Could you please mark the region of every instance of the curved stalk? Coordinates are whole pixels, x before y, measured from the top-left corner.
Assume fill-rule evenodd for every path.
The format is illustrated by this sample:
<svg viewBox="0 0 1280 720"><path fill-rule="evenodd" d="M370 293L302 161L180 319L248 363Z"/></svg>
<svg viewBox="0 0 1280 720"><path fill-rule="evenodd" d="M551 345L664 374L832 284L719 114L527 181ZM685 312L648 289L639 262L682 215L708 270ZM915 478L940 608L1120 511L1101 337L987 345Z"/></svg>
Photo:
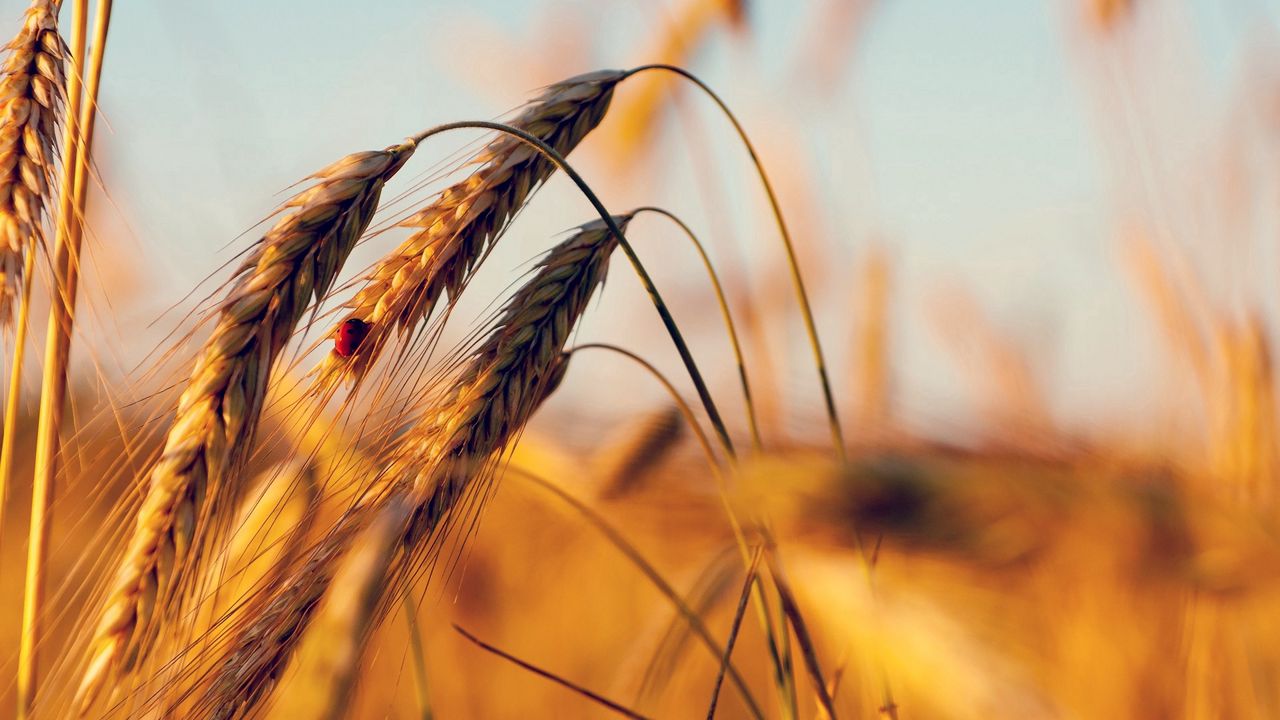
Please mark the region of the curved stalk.
<svg viewBox="0 0 1280 720"><path fill-rule="evenodd" d="M751 568L753 554L748 545L745 534L728 498L727 482L711 451L705 435L695 421L689 408L677 390L656 367L635 353L617 346L603 343L577 345L566 352L570 353L585 349L597 349L608 350L633 360L651 373L663 385L679 408L693 431L697 434L705 452L718 488L721 502L731 527L744 567ZM786 717L795 717L793 695L787 669L791 666L789 659L788 637L785 633L776 633L771 621L772 615L765 588L759 575L755 575L753 596L756 601L757 616L762 628L775 670L775 680L781 696L789 701L783 708L793 710ZM782 625L785 631L785 620Z"/></svg>
<svg viewBox="0 0 1280 720"><path fill-rule="evenodd" d="M791 236L782 214L781 207L771 183L755 149L743 127L724 101L705 83L689 71L674 65L657 63L635 67L627 73L628 77L647 71L660 70L671 72L689 81L698 87L715 103L728 119L748 153L767 196L786 251L792 282L799 301L804 322L823 392L833 444L840 460L844 462L846 455L842 429L831 388L828 371L807 292L803 281Z"/></svg>
<svg viewBox="0 0 1280 720"><path fill-rule="evenodd" d="M594 349L610 351L628 358L648 370L665 388L698 441L710 468L723 485L723 478L718 460L703 429L698 422L691 408L671 382L652 364L637 354L615 345L604 343L584 343L573 347L565 351L565 355L571 355L578 351Z"/></svg>
<svg viewBox="0 0 1280 720"><path fill-rule="evenodd" d="M557 485L529 470L513 465L508 469L554 495L579 513L604 536L606 540L628 559L672 605L707 649L718 658L727 658L726 649L716 640L698 614L689 606L675 589L622 533L592 508ZM745 703L750 714L758 720L762 720L764 716L745 681L730 661L726 660L724 668Z"/></svg>
<svg viewBox="0 0 1280 720"><path fill-rule="evenodd" d="M703 244L689 226L673 213L660 207L646 206L633 210L633 215L648 212L664 216L679 226L693 244L703 263L713 287L728 334L734 354L744 398L754 450L758 452L762 450L762 443L754 404L739 338L723 288L716 271Z"/></svg>

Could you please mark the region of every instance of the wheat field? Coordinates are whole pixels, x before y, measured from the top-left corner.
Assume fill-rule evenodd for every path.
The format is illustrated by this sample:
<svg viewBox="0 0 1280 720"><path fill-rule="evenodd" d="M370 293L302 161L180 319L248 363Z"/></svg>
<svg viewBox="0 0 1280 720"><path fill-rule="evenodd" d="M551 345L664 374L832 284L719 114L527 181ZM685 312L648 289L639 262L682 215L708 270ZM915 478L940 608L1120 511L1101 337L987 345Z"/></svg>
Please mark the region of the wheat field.
<svg viewBox="0 0 1280 720"><path fill-rule="evenodd" d="M1273 343L1280 321L1278 6L1244 0L1059 0L1020 7L875 0L477 3L116 5L110 0L16 0L0 6L0 32L11 36L0 71L0 332L5 352L0 492L0 718L1049 718L1280 718L1280 455Z"/></svg>

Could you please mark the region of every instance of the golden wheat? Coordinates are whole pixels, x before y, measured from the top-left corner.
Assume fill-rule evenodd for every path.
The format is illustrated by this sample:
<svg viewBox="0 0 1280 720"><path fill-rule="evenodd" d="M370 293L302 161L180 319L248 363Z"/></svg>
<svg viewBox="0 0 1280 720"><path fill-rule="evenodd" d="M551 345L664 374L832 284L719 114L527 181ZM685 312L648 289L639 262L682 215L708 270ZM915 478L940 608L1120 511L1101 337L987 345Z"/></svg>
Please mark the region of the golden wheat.
<svg viewBox="0 0 1280 720"><path fill-rule="evenodd" d="M52 0L34 0L26 12L22 29L8 45L9 55L0 74L0 323L6 326L11 322L14 304L23 272L24 256L42 243L44 208L49 199L54 171L60 115L65 98L65 61L67 51L57 29L57 4Z"/></svg>
<svg viewBox="0 0 1280 720"><path fill-rule="evenodd" d="M391 573L402 578L427 551L425 540L441 527L468 491L475 491L492 458L522 429L541 402L560 384L568 365L562 349L597 286L604 281L610 254L618 242L603 220L586 224L547 255L536 274L510 298L492 333L470 357L466 367L444 396L435 414L409 432L389 454L389 464L363 498L314 549L299 568L247 623L213 675L208 679L192 714L225 720L247 714L275 684L332 580L335 565L379 508L406 498L412 513L399 533L406 543L406 552ZM619 228L626 229L630 215L613 217Z"/></svg>
<svg viewBox="0 0 1280 720"><path fill-rule="evenodd" d="M470 488L475 462L484 460L501 449L560 380L567 362L561 359L562 349L597 286L604 280L610 255L618 241L602 219L581 226L576 234L556 247L544 260L535 276L511 297L494 332L477 351L434 419L420 425L404 437L391 464L390 477L412 479L419 501L415 513L415 533L431 532ZM625 230L632 216L614 216L618 229Z"/></svg>
<svg viewBox="0 0 1280 720"><path fill-rule="evenodd" d="M235 274L234 282L219 310L217 325L198 358L182 395L160 459L151 472L147 493L137 516L136 526L101 615L90 651L90 660L76 698L82 710L88 707L110 668L122 659L126 646L143 643L142 631L179 577L190 550L201 542L200 533L214 514L222 480L242 458L253 437L271 369L309 303L324 296L344 260L372 218L384 183L410 158L416 144L409 142L379 151L352 154L313 175L317 182L284 205L291 210L258 242Z"/></svg>
<svg viewBox="0 0 1280 720"><path fill-rule="evenodd" d="M623 428L616 440L606 445L605 449L595 458L598 473L605 483L600 491L600 498L608 500L619 500L635 491L652 472L668 459L683 437L684 429L684 419L678 407L669 406L645 416Z"/></svg>
<svg viewBox="0 0 1280 720"><path fill-rule="evenodd" d="M416 232L370 271L334 332L350 319L368 322L369 334L349 357L333 352L324 361L319 375L324 383L342 377L360 377L376 359L394 330L404 330L429 317L443 291L455 299L467 279L535 189L553 173L555 164L515 136L504 134L485 147L472 161L480 167L464 180L444 190L434 201L402 224ZM602 120L612 99L614 86L626 75L618 71L601 71L574 77L550 86L509 124L540 139L566 157Z"/></svg>

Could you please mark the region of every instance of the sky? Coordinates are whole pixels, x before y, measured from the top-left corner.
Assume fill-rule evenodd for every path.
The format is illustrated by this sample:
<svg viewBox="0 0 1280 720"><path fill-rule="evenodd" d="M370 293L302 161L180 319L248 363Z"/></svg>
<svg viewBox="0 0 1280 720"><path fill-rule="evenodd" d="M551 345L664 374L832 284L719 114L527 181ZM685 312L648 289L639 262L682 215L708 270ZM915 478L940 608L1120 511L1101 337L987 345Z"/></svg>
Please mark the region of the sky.
<svg viewBox="0 0 1280 720"><path fill-rule="evenodd" d="M1206 162L1254 57L1272 57L1280 0L1144 0L1118 40L1099 39L1082 20L1081 3L1064 0L888 0L874 4L859 32L845 34L821 21L843 0L752 0L747 32L714 31L689 65L724 96L756 139L801 241L835 368L850 354L848 330L857 301L856 265L874 243L887 247L894 264L893 342L903 408L923 424L957 422L982 390L938 337L937 309L954 291L971 294L995 326L1026 348L1064 417L1127 413L1164 391L1150 368L1161 359L1158 335L1118 260L1117 229L1145 208L1180 209L1180 169ZM153 0L116 4L103 83L98 163L106 194L93 200L97 284L101 338L128 368L161 337L136 333L250 242L252 229L305 174L350 151L383 147L434 123L494 117L518 105L541 85L581 71L638 64L680 2L636 0L289 2L226 0L216 3ZM619 172L592 139L582 150L581 168L612 205L662 204L688 217L696 227L721 229L712 247L742 254L756 282L782 274L762 198L726 128L706 103L686 94L644 161ZM557 234L589 218L589 208L564 184L552 181L495 256L489 300ZM1111 122L1123 110L1112 93L1127 82L1141 109L1176 108L1135 133L1171 171L1137 180ZM632 338L631 324L655 331L632 281L616 281L585 334ZM711 333L715 324L694 257L655 272L687 305L688 322ZM803 415L817 409L811 373L797 355L786 360L786 385ZM434 142L417 173L476 139L462 135ZM838 51L818 66L812 51L823 31L835 33ZM16 23L24 2L0 0L0 21ZM358 251L359 267L387 248L385 240ZM592 366L585 374L606 381L619 367ZM801 340L794 313L781 340ZM1194 245L1211 239L1186 232L1178 240ZM702 351L718 361L724 355L708 342ZM694 157L712 158L714 168L698 167ZM1152 186L1168 193L1151 203ZM677 251L652 251L656 262Z"/></svg>

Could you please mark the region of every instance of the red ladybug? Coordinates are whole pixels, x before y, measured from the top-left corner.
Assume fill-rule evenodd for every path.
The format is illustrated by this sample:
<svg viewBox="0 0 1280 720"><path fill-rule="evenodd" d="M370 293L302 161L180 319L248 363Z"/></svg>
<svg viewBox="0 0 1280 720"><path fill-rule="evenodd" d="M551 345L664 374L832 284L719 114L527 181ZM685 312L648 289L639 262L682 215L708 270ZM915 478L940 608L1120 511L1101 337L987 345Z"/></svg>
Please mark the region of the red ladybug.
<svg viewBox="0 0 1280 720"><path fill-rule="evenodd" d="M369 333L371 328L370 324L358 318L352 318L344 321L338 328L334 341L334 350L339 356L347 358L353 355L359 348L362 342Z"/></svg>

